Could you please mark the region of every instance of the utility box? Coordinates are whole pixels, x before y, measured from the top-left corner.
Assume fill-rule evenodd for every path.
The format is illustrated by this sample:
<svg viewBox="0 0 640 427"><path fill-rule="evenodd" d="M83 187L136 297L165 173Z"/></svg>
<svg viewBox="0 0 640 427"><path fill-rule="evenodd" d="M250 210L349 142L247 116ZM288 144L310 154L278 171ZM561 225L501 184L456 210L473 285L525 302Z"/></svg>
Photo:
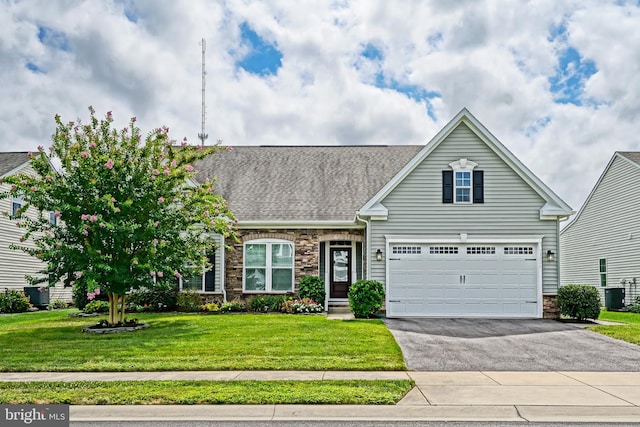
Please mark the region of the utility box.
<svg viewBox="0 0 640 427"><path fill-rule="evenodd" d="M48 307L49 303L49 289L47 288L41 289L40 287L32 286L24 287L24 291L25 295L29 298L31 304L36 307L40 308L44 308Z"/></svg>
<svg viewBox="0 0 640 427"><path fill-rule="evenodd" d="M625 295L625 288L607 288L603 291L605 291L605 307L608 309L620 309L624 307Z"/></svg>

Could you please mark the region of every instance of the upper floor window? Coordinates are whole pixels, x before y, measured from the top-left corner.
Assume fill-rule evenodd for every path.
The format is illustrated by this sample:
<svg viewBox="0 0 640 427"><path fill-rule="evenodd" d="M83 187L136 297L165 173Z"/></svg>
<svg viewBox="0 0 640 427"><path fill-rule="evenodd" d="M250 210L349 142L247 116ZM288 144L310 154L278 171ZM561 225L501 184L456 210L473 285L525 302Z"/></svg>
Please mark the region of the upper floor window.
<svg viewBox="0 0 640 427"><path fill-rule="evenodd" d="M449 164L452 170L442 170L443 186L443 203L471 204L472 203L484 203L484 178L483 171L475 169L478 164L466 159L461 159Z"/></svg>
<svg viewBox="0 0 640 427"><path fill-rule="evenodd" d="M244 258L243 290L247 292L292 292L294 281L294 246L292 242L284 240L266 239L259 239L244 243Z"/></svg>
<svg viewBox="0 0 640 427"><path fill-rule="evenodd" d="M12 211L11 216L14 217L18 217L18 211L22 208L23 204L23 200L21 196L14 196L12 199Z"/></svg>
<svg viewBox="0 0 640 427"><path fill-rule="evenodd" d="M605 258L600 258L599 261L599 268L600 286L602 287L606 287L607 285L607 259Z"/></svg>

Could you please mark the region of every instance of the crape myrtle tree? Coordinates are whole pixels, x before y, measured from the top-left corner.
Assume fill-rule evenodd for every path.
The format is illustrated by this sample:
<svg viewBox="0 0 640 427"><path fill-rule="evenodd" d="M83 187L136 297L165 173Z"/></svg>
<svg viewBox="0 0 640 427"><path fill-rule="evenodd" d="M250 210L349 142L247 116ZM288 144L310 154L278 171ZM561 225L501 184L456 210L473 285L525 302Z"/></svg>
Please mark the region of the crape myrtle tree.
<svg viewBox="0 0 640 427"><path fill-rule="evenodd" d="M24 203L18 214L33 206L40 214L35 220L23 215L15 222L26 231L21 241L32 238L35 246L13 245L42 260L46 266L39 277L28 278L33 284L44 283L50 286L61 280L70 285L86 287L89 300L101 293L108 295L110 306L108 324L112 326L124 323L125 301L127 291L142 287L153 288L157 283L195 274L202 274L208 262L206 254L216 246L210 235L216 232L235 240L235 219L221 196L214 194L212 181L194 185L194 162L225 148L219 145L207 147L189 145L184 139L179 146L170 140L167 127L152 130L142 141L140 129L135 126L136 118L131 119L128 127L121 130L112 129L113 116L109 111L104 119L98 120L91 106L89 124L78 122L63 123L59 115L55 117L56 126L52 145L47 151L41 145L36 153L30 153L31 164L37 175L13 175L3 180L12 185L4 197L21 195ZM60 165L60 172L56 172L51 165L57 161Z"/></svg>

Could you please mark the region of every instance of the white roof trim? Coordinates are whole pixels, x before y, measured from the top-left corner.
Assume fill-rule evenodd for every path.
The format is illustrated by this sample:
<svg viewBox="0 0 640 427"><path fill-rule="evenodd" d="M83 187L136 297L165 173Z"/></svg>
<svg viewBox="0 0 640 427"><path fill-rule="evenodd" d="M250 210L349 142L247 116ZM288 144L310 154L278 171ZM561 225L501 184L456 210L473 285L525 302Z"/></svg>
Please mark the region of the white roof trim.
<svg viewBox="0 0 640 427"><path fill-rule="evenodd" d="M15 174L28 165L29 165L30 161L31 160L27 160L27 161L23 163L11 170L0 176L0 178L2 178L10 176Z"/></svg>
<svg viewBox="0 0 640 427"><path fill-rule="evenodd" d="M574 218L564 227L560 231L561 235L573 225L580 217L585 208L593 196L595 192L598 188L611 167L615 159L618 158L626 162L635 167L640 169L640 165L633 161L618 153L620 152L615 152L602 173L583 204Z"/></svg>
<svg viewBox="0 0 640 427"><path fill-rule="evenodd" d="M237 224L238 228L243 229L258 229L281 228L299 229L310 228L326 229L330 228L351 229L362 229L366 228L364 224L358 223L354 221L239 221Z"/></svg>
<svg viewBox="0 0 640 427"><path fill-rule="evenodd" d="M422 150L373 197L359 210L364 214L378 204L388 195L427 157L448 137L450 133L463 123L469 127L473 132L526 182L545 200L558 208L555 215L565 217L575 213L569 206L537 177L519 160L464 107L452 120L429 141Z"/></svg>

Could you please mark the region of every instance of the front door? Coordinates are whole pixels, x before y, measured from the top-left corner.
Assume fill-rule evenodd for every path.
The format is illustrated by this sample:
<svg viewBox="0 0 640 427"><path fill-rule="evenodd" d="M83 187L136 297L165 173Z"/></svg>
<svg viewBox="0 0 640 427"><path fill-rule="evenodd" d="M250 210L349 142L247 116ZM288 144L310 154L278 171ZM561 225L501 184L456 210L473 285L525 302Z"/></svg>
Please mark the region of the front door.
<svg viewBox="0 0 640 427"><path fill-rule="evenodd" d="M348 292L351 281L351 248L330 248L330 298L345 299L348 297Z"/></svg>

